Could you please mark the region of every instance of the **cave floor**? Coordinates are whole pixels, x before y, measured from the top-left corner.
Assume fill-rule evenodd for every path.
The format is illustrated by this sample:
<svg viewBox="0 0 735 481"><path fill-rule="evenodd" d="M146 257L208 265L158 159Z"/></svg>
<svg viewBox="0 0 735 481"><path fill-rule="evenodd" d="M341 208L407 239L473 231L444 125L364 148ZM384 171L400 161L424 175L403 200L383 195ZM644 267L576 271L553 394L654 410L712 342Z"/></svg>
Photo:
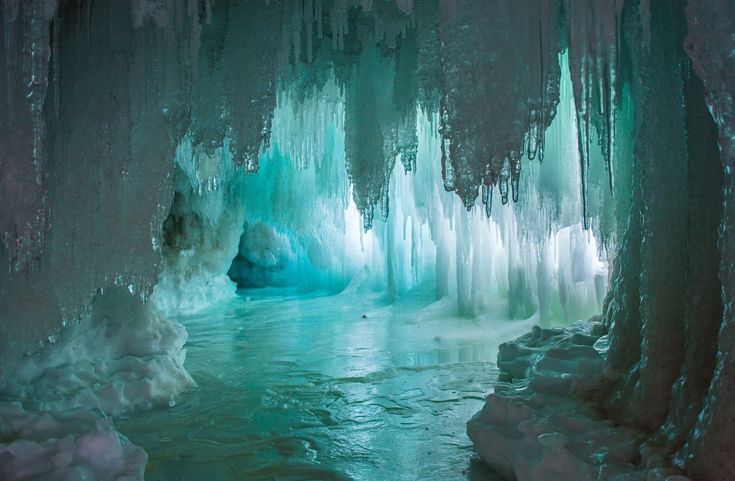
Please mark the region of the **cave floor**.
<svg viewBox="0 0 735 481"><path fill-rule="evenodd" d="M417 291L396 304L386 305L376 296L347 292L338 295L300 294L290 289L240 290L237 298L194 315L179 317L189 332L186 366L198 386L177 397L175 404L150 411L134 413L116 420L116 428L148 452L147 481L198 480L453 480L491 481L500 480L479 459L465 433L465 423L480 407L497 374L494 362L499 343L526 332L534 321L505 321L483 317L464 319L453 317L451 300L433 302L431 290Z"/></svg>

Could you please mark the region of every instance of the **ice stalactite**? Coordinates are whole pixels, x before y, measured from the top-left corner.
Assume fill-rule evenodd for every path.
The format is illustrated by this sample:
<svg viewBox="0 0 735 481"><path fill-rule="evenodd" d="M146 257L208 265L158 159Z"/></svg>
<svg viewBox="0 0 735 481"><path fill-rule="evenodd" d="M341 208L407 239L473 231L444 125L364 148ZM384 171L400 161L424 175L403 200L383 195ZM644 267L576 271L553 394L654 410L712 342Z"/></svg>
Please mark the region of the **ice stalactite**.
<svg viewBox="0 0 735 481"><path fill-rule="evenodd" d="M33 129L22 82L21 38L25 31L20 16L14 22L3 14L3 39L12 38L13 49L3 49L4 61L16 54L12 86L3 85L2 99L13 98L12 108L2 109L2 119L15 119L1 151L2 196L13 200L1 203L4 221L28 211L21 204L46 197L52 228L32 231L44 238L44 249L37 252L31 269L18 272L12 259L14 250L3 247L0 282L1 317L14 321L1 323L2 340L0 371L5 375L19 355L32 350L61 327L62 320L72 320L79 316L97 289L124 285L143 297L149 296L159 271L161 228L171 202L173 159L178 138L188 126L186 102L192 79L182 68L179 53L191 58L188 42L179 50L172 48L180 37L191 38L191 26L186 8L167 10L169 17L166 30L147 20L137 30L131 23L130 5L118 2L83 3L61 2L49 31L53 32L47 99L44 103L47 189L26 188L21 185L37 186L32 159ZM11 242L18 247L22 235Z"/></svg>
<svg viewBox="0 0 735 481"><path fill-rule="evenodd" d="M388 189L391 175L396 159L391 149L389 131L393 126L391 120L393 118L391 60L380 56L376 48L372 47L361 55L353 73L354 77L349 82L345 97L345 161L348 174L353 185L355 202L364 219L364 223L366 230L372 226L376 205L381 211L384 218L388 215L389 203ZM391 75L386 79L385 74Z"/></svg>
<svg viewBox="0 0 735 481"><path fill-rule="evenodd" d="M580 164L582 175L582 190L585 225L589 225L589 209L588 200L590 159L592 144L590 129L595 127L608 170L610 189L613 190L614 180L613 164L616 118L616 101L618 64L620 52L619 40L623 0L582 2L565 0L564 7L568 29L569 66L574 87L574 94L577 111L578 137Z"/></svg>
<svg viewBox="0 0 735 481"><path fill-rule="evenodd" d="M223 145L227 137L236 165L241 165L251 172L257 171L259 150L269 142L271 116L275 104L277 69L283 64L282 39L283 34L281 27L283 13L280 7L259 2L246 3L222 2L211 6L210 23L202 28L199 48L201 52L193 69L198 75L193 89L191 103L191 133L194 146L203 146L209 154Z"/></svg>
<svg viewBox="0 0 735 481"><path fill-rule="evenodd" d="M443 60L442 93L440 112L440 127L443 141L442 154L443 175L446 189L456 191L468 208L474 204L480 185L493 186L499 183L502 199L507 202L509 186L516 186L520 172L520 160L525 150L533 158L543 147L543 133L551 121L558 99L559 66L557 60L559 3L554 1L510 4L501 2L491 10L485 4L467 1L453 5L453 15L442 18L440 23L441 53ZM513 24L516 18L524 18L523 24ZM512 24L513 37L507 34Z"/></svg>
<svg viewBox="0 0 735 481"><path fill-rule="evenodd" d="M105 479L111 476L142 477L147 455L115 431L108 415L170 401L177 393L193 384L183 367L183 344L187 335L181 326L162 317L145 304L159 273L161 228L171 201L174 151L179 137L187 127L188 117L183 100L190 98L191 77L179 60L194 57L195 44L177 44L179 38L191 39L193 28L187 7L166 9L166 29L143 17L139 25L132 25L130 5L123 2L61 2L49 2L5 2L0 7L3 64L10 67L0 82L1 99L12 102L0 111L0 123L5 134L0 149L0 192L4 241L0 258L0 389L3 400L23 401L24 407L2 404L2 475L3 479L57 479L78 478ZM11 233L8 225L31 225L18 217L28 215L42 223L32 234L41 244L26 244L30 228ZM33 118L24 92L30 83ZM26 23L31 7L37 9L32 27ZM7 15L14 3L20 16ZM22 38L32 39L35 46L24 46Z"/></svg>

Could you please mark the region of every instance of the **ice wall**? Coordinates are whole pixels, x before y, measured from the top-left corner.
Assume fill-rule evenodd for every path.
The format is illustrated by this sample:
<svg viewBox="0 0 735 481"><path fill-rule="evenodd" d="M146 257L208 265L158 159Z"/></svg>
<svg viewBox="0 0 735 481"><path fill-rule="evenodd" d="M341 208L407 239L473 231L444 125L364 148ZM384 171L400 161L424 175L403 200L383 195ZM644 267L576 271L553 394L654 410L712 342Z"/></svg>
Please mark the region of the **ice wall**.
<svg viewBox="0 0 735 481"><path fill-rule="evenodd" d="M733 222L733 167L735 163L735 60L733 53L735 49L735 5L725 1L713 2L691 1L687 7L688 34L685 45L696 72L703 81L708 107L718 127L718 141L720 158L724 172L723 195L723 212L719 229L719 245L721 256L719 271L719 279L722 284L721 299L723 308L722 321L718 339L717 363L709 390L704 400L704 407L690 436L681 458L682 463L690 464L692 472L703 479L728 479L735 470L735 465L728 455L728 446L732 437L732 424L722 420L732 420L735 391L733 384L735 324L733 320L733 300L735 296L735 288L733 262L734 229Z"/></svg>
<svg viewBox="0 0 735 481"><path fill-rule="evenodd" d="M160 266L160 229L171 203L174 141L181 128L180 121L186 110L182 99L191 83L177 52L190 54L190 44L173 50L174 39L189 33L190 23L172 24L169 30L159 29L153 22L135 27L131 21L131 6L120 2L84 3L25 2L9 1L2 4L2 59L0 124L2 129L0 211L3 245L0 260L0 304L2 308L0 328L0 379L4 379L17 356L36 349L66 321L78 317L97 289L115 285L129 287L144 296L151 292ZM168 13L173 18L187 8L179 6Z"/></svg>

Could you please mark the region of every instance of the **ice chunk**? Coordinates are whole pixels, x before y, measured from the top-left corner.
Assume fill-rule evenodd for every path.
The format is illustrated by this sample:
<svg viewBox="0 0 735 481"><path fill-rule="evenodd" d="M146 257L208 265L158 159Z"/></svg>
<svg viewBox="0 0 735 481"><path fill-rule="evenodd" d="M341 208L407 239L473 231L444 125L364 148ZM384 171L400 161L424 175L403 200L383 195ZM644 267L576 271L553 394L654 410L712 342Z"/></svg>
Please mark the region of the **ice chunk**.
<svg viewBox="0 0 735 481"><path fill-rule="evenodd" d="M77 410L62 412L43 413L26 410L19 404L0 403L0 476L6 481L68 481L86 479L142 480L148 456L141 448L131 443L115 429L109 420L88 410Z"/></svg>
<svg viewBox="0 0 735 481"><path fill-rule="evenodd" d="M607 329L600 322L584 322L565 329L544 329L537 327L530 333L499 347L498 366L513 382L498 385L494 393L489 395L483 409L468 422L467 431L481 456L504 477L521 481L541 481L577 479L594 479L602 481L643 480L689 480L673 467L646 462L658 456L665 460L665 448L643 447L645 433L617 425L599 416L593 399L604 389L603 356L591 346Z"/></svg>

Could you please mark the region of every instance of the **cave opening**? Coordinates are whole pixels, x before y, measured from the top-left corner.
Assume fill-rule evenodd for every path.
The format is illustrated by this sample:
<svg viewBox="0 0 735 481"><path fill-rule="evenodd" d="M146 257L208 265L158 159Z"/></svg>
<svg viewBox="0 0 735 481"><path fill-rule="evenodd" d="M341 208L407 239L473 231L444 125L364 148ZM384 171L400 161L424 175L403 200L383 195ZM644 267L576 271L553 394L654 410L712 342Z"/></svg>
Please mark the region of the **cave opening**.
<svg viewBox="0 0 735 481"><path fill-rule="evenodd" d="M732 167L735 156L735 8L730 0L625 1L323 0L135 0L7 0L0 5L0 188L0 478L11 480L204 479L372 480L381 479L726 481L735 477L731 455L735 398Z"/></svg>

